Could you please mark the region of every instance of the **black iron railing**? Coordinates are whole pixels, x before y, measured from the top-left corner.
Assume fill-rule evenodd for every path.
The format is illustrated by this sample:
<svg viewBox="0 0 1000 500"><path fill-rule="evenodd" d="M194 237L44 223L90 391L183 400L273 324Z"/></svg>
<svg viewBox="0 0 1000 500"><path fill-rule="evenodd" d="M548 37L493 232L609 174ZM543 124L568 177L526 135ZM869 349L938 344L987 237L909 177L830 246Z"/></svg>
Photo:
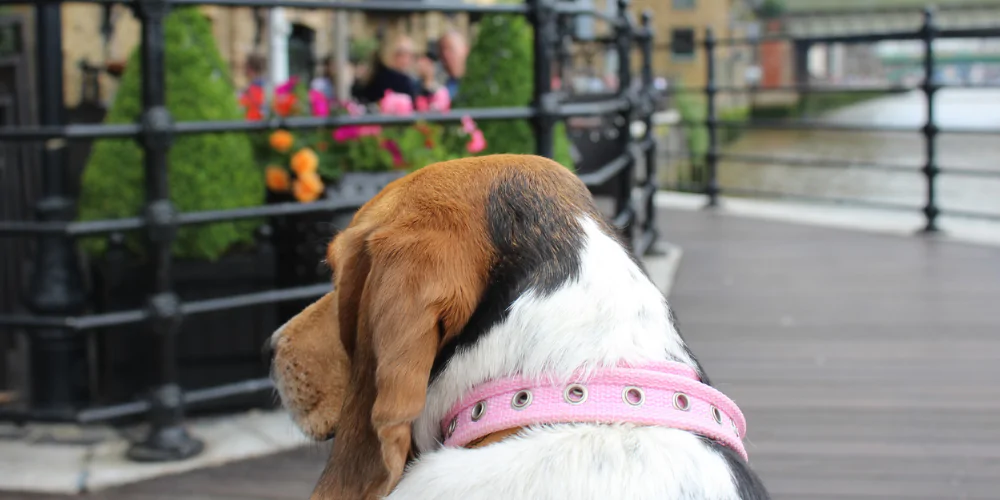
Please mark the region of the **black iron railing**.
<svg viewBox="0 0 1000 500"><path fill-rule="evenodd" d="M720 194L797 199L904 211L921 210L925 219L924 232L939 231L938 218L943 215L973 219L1000 220L1000 214L976 211L942 209L939 204L937 184L940 175L948 175L1000 179L1000 170L957 168L942 168L939 164L937 143L940 134L1000 134L1000 130L965 127L940 128L935 120L937 107L934 97L941 90L947 88L1000 89L1000 85L980 84L947 85L937 80L935 73L939 66L935 57L934 43L938 40L964 38L1000 38L1000 27L983 27L938 29L935 24L935 10L924 9L922 26L916 30L838 35L818 35L773 33L751 38L717 38L710 28L705 30L703 39L695 45L706 55L706 84L703 88L681 87L668 90L667 94L698 93L706 97L706 116L704 120L681 120L684 127L703 127L707 128L708 144L705 153L695 154L704 166L704 179L700 182L681 182L669 187L680 190L702 192L707 198L707 206L718 206ZM720 131L729 128L779 130L811 130L822 131L919 133L924 138L925 160L919 171L925 180L924 205L918 208L889 202L823 197L723 186L719 184L719 161L726 160L753 165L778 165L805 168L864 168L874 170L913 173L915 169L876 162L858 162L834 159L792 159L758 155L732 154L721 151ZM795 57L795 84L776 87L742 86L723 86L718 84L717 61L718 49L722 46L758 46L767 42L785 42L801 44L869 44L884 41L914 41L923 43L923 82L916 86L869 86L861 87L811 86L804 74L804 57ZM745 121L719 119L718 99L719 93L736 93L799 92L806 94L857 92L894 92L915 90L923 91L927 108L926 122L919 127L866 124L837 124L805 119L752 119ZM672 151L666 155L681 156ZM670 44L659 46L669 50Z"/></svg>
<svg viewBox="0 0 1000 500"><path fill-rule="evenodd" d="M142 114L134 124L97 125L67 125L64 118L61 0L34 0L40 112L39 126L0 127L0 141L10 143L31 141L42 146L44 189L35 221L0 222L0 237L36 237L32 279L26 305L31 314L0 316L0 333L23 332L28 336L32 381L28 406L17 410L0 410L0 420L92 422L145 414L152 427L145 441L134 445L129 455L136 460L178 460L198 453L202 445L183 429L185 406L271 389L268 379L254 379L222 386L184 392L179 385L175 352L180 321L188 315L317 297L330 289L325 284L185 302L173 291L171 244L179 227L223 221L307 213L353 211L368 198L344 196L307 204L287 203L229 210L179 213L170 201L166 159L173 139L179 135L342 126L357 124L405 124L417 121L456 122L466 115L476 120L532 119L540 155L553 156L553 129L558 120L578 114L616 114L621 117L618 159L582 177L592 190L617 181L615 223L636 254L646 253L656 240L651 199L655 190L655 153L651 125L642 139L632 139L628 125L638 119L650 124L654 100L651 71L653 34L648 14L638 26L628 13L629 0L618 0L618 15L611 16L554 0L532 0L524 4L478 5L382 0L360 2L312 0L86 0L96 4L124 4L132 7L141 23ZM454 110L443 114L317 118L299 117L260 122L175 122L165 106L164 21L172 6L207 5L238 7L290 7L387 12L509 13L529 16L534 26L534 102L528 107ZM146 205L142 215L114 220L74 221L75 203L65 166L68 141L127 137L138 141L144 150ZM82 335L97 328L145 322L147 334L157 337L156 378L146 399L113 406L78 408L73 368L83 362ZM152 285L144 308L99 314L86 314L84 285L76 257L76 238L128 231L144 231L149 259L148 272ZM604 102L566 105L551 87L551 62L556 59L568 16L595 16L611 25L622 64L620 93ZM630 86L630 54L637 43L642 51L642 90ZM635 179L634 165L644 153L648 172L640 182ZM643 186L641 200L633 199L633 188ZM3 0L0 5L26 3Z"/></svg>

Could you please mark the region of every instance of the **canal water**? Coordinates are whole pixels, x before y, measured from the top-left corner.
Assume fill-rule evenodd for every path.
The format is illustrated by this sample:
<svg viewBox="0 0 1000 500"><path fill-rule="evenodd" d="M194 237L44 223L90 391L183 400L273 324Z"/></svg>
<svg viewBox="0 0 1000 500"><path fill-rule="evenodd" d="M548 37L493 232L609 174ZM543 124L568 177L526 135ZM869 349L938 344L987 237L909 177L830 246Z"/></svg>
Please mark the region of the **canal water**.
<svg viewBox="0 0 1000 500"><path fill-rule="evenodd" d="M871 133L799 130L785 131L749 130L739 139L725 148L725 153L795 159L831 159L856 163L856 168L819 168L781 165L779 161L762 165L730 161L720 162L719 183L724 187L832 198L848 198L883 203L922 207L925 201L926 182L920 171L925 161L924 139L920 133L879 132ZM936 122L944 132L938 137L938 165L944 171L937 180L939 206L943 210L955 210L1000 215L1000 133L1000 90L948 89L938 92L935 103ZM924 126L927 111L923 93L916 91L859 103L824 114L816 119L825 123L875 125L918 128ZM949 168L971 169L980 172L996 172L998 176L963 176L946 173ZM864 168L873 164L885 164L905 167L908 171L880 171ZM974 129L983 132L972 134L948 134L948 128Z"/></svg>

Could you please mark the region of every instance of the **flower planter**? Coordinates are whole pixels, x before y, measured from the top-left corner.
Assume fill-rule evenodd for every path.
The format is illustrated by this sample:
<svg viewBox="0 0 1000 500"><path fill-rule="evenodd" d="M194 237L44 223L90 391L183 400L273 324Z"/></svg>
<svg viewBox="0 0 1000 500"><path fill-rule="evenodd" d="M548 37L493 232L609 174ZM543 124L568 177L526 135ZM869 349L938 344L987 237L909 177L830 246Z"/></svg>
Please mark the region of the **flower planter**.
<svg viewBox="0 0 1000 500"><path fill-rule="evenodd" d="M324 211L275 217L272 222L275 253L276 287L289 288L331 282L331 273L325 263L327 246L333 237L350 223L353 213ZM327 188L322 198L350 196L366 200L375 196L385 185L405 175L405 171L384 172L353 172L344 174L336 184ZM281 323L299 313L313 300L299 300L278 304L278 316ZM285 194L269 193L269 202L276 203L293 201L292 196Z"/></svg>
<svg viewBox="0 0 1000 500"><path fill-rule="evenodd" d="M273 303L192 315L184 318L177 339L177 361L180 384L186 391L267 376L270 368L262 356L262 346L279 325L276 307ZM98 386L95 394L98 404L114 404L144 397L155 379L160 353L156 339L145 323L103 329L96 339L97 371ZM270 290L275 286L274 251L269 241L263 238L255 248L238 253L231 253L214 262L176 259L172 271L174 289L183 301L193 301ZM104 256L90 266L93 279L93 307L99 312L143 308L150 289L148 268L142 260L126 251L119 245L113 245ZM273 407L273 395L266 391L199 406L196 411L232 410L253 407Z"/></svg>

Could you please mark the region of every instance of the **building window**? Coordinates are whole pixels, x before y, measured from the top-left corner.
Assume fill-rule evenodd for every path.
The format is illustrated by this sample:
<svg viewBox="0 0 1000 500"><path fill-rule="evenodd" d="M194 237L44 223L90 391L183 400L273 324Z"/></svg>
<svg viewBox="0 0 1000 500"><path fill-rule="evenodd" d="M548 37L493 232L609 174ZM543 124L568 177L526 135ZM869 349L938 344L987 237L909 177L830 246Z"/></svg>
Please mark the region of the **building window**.
<svg viewBox="0 0 1000 500"><path fill-rule="evenodd" d="M289 76L295 76L308 84L313 77L315 61L315 32L307 26L299 24L293 24L287 47L288 57Z"/></svg>
<svg viewBox="0 0 1000 500"><path fill-rule="evenodd" d="M672 0L672 6L674 10L691 10L695 9L695 0Z"/></svg>
<svg viewBox="0 0 1000 500"><path fill-rule="evenodd" d="M689 59L694 57L695 49L695 32L693 28L674 28L671 33L671 52L673 57L677 59Z"/></svg>

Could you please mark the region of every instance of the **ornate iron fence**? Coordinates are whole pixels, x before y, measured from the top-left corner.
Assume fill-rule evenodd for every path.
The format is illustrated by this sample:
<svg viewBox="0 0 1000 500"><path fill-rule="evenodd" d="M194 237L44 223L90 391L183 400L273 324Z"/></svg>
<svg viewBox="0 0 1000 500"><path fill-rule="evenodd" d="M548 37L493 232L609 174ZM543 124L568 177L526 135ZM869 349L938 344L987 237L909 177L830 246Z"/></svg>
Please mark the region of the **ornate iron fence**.
<svg viewBox="0 0 1000 500"><path fill-rule="evenodd" d="M1000 27L936 27L934 9L923 10L923 21L919 29L865 33L809 35L784 33L742 38L717 38L710 28L705 30L703 38L694 42L694 49L703 51L706 60L705 69L706 85L700 88L678 87L666 91L672 97L687 93L703 94L706 100L706 116L704 120L681 120L683 127L703 127L707 129L708 146L704 153L694 154L704 167L703 180L699 182L678 182L669 188L704 193L709 207L719 205L719 195L727 193L740 196L798 199L901 211L922 211L925 220L924 232L939 231L938 218L943 215L972 219L1000 221L1000 214L978 211L941 209L938 197L939 175L1000 179L1000 170L939 166L938 139L941 134L1000 134L1000 130L965 127L941 128L936 121L938 107L934 96L941 90L949 88L980 89L1000 89L1000 84L973 84L951 85L942 82L935 75L940 66L936 59L934 44L937 40L967 38L1000 38ZM852 124L835 124L803 119L770 119L728 120L720 118L718 96L722 93L738 93L799 92L805 94L857 92L895 92L919 91L924 94L927 112L926 120L921 127L895 126L862 123ZM872 200L832 198L748 189L719 185L719 166L721 159L752 165L779 165L803 168L864 168L886 172L921 173L925 182L924 203L922 207ZM814 131L919 133L924 139L925 160L920 170L879 162L856 162L839 159L792 159L761 155L730 154L722 151L720 132L727 129L762 130L809 130ZM806 58L803 47L813 44L872 44L885 41L912 41L923 43L922 82L913 86L811 86L805 73ZM793 65L795 84L764 87L719 85L717 54L721 46L758 46L768 42L787 42L797 45ZM669 50L671 46L666 44L658 46ZM666 151L667 155L676 156L676 152Z"/></svg>
<svg viewBox="0 0 1000 500"><path fill-rule="evenodd" d="M556 121L579 114L618 114L618 157L581 177L593 190L615 183L615 225L637 254L648 252L656 238L652 208L655 156L651 122L654 101L651 66L653 39L650 16L644 15L640 26L628 15L629 0L618 0L618 15L612 16L555 0L532 0L524 4L478 5L382 0L360 2L320 0L86 0L98 4L120 3L132 7L141 23L142 114L134 124L66 124L63 105L62 0L35 0L39 125L0 127L0 142L42 144L43 193L36 207L38 221L0 221L0 237L36 238L31 284L25 304L32 314L0 316L0 333L24 333L29 341L31 376L30 398L25 408L0 411L0 420L94 422L145 414L152 428L145 440L134 445L129 455L139 460L175 460L197 454L202 445L184 430L185 407L271 389L270 380L263 378L185 392L179 385L176 358L177 334L181 320L190 315L317 297L328 291L330 285L315 285L185 302L173 290L171 244L179 227L223 221L322 212L350 212L368 200L366 196L349 194L308 204L287 203L237 209L179 213L170 201L166 159L174 136L371 124L407 124L415 121L456 122L466 115L476 120L531 119L535 128L538 155L553 156L553 132ZM529 16L534 28L534 102L524 107L455 110L441 114L418 114L406 117L370 115L359 117L297 117L265 122L175 122L165 106L164 21L172 6L211 5L234 7L287 7L388 12L503 13ZM144 151L146 206L142 215L114 220L74 221L73 187L66 173L68 143L74 140L129 138L137 140ZM138 323L146 324L145 333L157 338L156 377L147 398L113 406L79 407L77 393L85 356L81 338L94 329ZM150 287L144 308L98 314L86 314L84 284L75 249L76 238L138 230L145 233ZM602 102L567 104L551 87L552 64L560 41L565 39L563 19L574 16L594 16L611 25L620 62L620 91ZM642 86L632 86L631 55L636 47L642 52ZM647 124L645 137L632 138L629 125L639 119ZM648 169L642 181L636 181L635 166L644 156ZM643 198L633 199L633 189L642 185ZM2 0L0 5L24 2Z"/></svg>

